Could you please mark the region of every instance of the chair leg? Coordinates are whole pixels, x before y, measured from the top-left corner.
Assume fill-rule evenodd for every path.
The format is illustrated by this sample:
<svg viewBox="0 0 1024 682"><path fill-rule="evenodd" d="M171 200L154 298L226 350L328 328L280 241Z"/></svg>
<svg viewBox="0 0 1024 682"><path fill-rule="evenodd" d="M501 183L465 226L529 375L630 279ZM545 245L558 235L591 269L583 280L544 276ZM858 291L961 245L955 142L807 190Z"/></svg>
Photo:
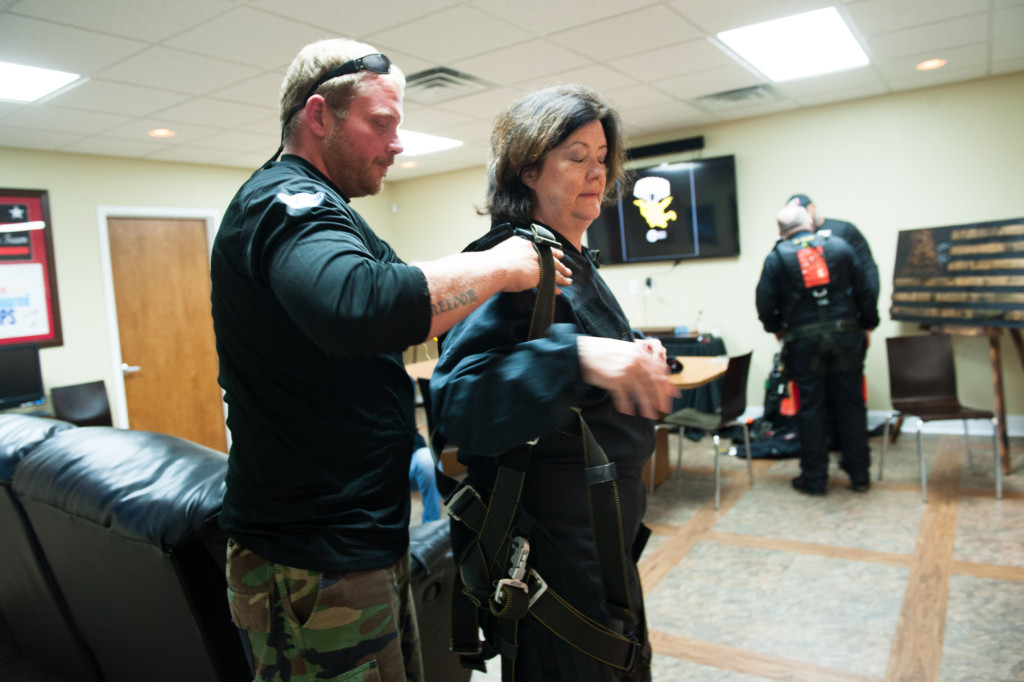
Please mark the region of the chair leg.
<svg viewBox="0 0 1024 682"><path fill-rule="evenodd" d="M747 461L748 475L751 485L753 485L754 481L752 466L752 460L750 446L749 430L746 422L742 422L742 426L744 435L744 441Z"/></svg>
<svg viewBox="0 0 1024 682"><path fill-rule="evenodd" d="M997 416L991 419L993 430L993 453L995 468L996 494L996 499L1002 499L1002 470L999 447L999 421Z"/></svg>
<svg viewBox="0 0 1024 682"><path fill-rule="evenodd" d="M917 443L919 459L922 496L922 501L927 503L927 477L926 466L923 452L922 435L923 421L918 419L917 430Z"/></svg>
<svg viewBox="0 0 1024 682"><path fill-rule="evenodd" d="M677 468L681 474L682 471L683 442L684 438L684 426L679 426L677 445Z"/></svg>
<svg viewBox="0 0 1024 682"><path fill-rule="evenodd" d="M879 460L878 475L878 480L881 481L883 477L884 464L889 442L890 429L890 425L896 413L889 413L886 417L884 423L882 449Z"/></svg>
<svg viewBox="0 0 1024 682"><path fill-rule="evenodd" d="M963 419L964 430L965 434L965 451L968 470L973 470L973 464L972 453L970 445L969 436L968 419Z"/></svg>
<svg viewBox="0 0 1024 682"><path fill-rule="evenodd" d="M713 442L715 450L714 467L715 501L715 509L718 510L720 506L720 465L719 461L720 445L720 436L716 433L713 437Z"/></svg>

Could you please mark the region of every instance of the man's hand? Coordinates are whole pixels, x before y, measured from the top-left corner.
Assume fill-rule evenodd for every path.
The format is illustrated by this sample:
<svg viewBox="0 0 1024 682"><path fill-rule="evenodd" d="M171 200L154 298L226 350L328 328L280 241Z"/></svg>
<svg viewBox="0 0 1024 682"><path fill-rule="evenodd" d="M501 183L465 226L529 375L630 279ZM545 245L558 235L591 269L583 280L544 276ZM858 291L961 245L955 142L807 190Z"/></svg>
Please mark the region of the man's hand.
<svg viewBox="0 0 1024 682"><path fill-rule="evenodd" d="M540 279L539 257L531 241L518 237L510 237L485 252L494 257L496 271L502 271L505 275L501 292L516 292L531 289L539 285ZM571 270L560 261L564 254L560 249L552 248L552 253L554 257L556 293L560 293L558 287L571 285Z"/></svg>
<svg viewBox="0 0 1024 682"><path fill-rule="evenodd" d="M670 411L672 398L677 397L681 394L668 380L668 371L663 348L659 354L652 345L598 337L580 336L577 340L578 353L584 382L608 391L617 410L627 415L637 415L656 420Z"/></svg>

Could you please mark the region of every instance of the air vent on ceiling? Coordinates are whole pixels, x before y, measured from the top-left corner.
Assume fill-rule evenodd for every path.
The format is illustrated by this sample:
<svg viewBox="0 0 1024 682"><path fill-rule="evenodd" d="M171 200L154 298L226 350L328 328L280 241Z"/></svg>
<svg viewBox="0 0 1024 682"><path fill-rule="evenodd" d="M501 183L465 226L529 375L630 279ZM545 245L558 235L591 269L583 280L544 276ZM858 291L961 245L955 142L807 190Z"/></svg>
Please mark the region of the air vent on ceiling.
<svg viewBox="0 0 1024 682"><path fill-rule="evenodd" d="M765 103L781 101L777 91L769 85L764 84L715 93L691 100L696 105L708 111L718 111Z"/></svg>
<svg viewBox="0 0 1024 682"><path fill-rule="evenodd" d="M437 67L408 75L406 84L405 99L424 104L433 104L480 92L489 88L491 84L474 76L445 67Z"/></svg>

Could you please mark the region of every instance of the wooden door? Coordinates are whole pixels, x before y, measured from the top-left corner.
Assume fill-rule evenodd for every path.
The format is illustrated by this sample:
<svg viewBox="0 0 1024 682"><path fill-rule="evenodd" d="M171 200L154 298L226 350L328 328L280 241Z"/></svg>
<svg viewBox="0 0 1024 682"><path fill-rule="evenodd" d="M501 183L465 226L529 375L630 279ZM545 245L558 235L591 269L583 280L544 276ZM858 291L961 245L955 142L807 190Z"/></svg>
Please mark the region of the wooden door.
<svg viewBox="0 0 1024 682"><path fill-rule="evenodd" d="M130 428L172 434L226 453L226 432L221 392L217 382L218 366L210 308L210 284L207 234L205 220L153 218L112 218L107 219L111 266Z"/></svg>

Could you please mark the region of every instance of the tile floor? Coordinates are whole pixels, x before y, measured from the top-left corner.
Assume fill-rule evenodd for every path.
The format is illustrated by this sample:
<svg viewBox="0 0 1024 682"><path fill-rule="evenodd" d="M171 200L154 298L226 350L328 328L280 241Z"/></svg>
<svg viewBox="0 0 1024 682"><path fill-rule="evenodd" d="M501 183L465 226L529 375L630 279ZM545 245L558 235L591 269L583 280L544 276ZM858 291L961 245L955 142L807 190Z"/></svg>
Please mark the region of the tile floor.
<svg viewBox="0 0 1024 682"><path fill-rule="evenodd" d="M646 520L655 532L640 561L654 652L653 677L656 682L754 682L761 679L812 682L1024 682L1024 439L1011 439L1014 472L1004 478L1004 500L995 500L990 439L972 437L973 467L966 467L962 439L954 436L924 437L930 484L928 503L921 502L915 439L908 432L889 450L882 483L873 467L873 488L862 495L849 490L847 477L836 468L826 497L807 497L791 489L790 480L800 470L796 459L755 461L755 485L749 486L743 461L725 457L721 508L716 513L709 442L685 443L683 472L676 471L649 496ZM472 682L499 682L496 664L488 674L473 673ZM872 449L877 462L881 439L873 438ZM675 463L675 440L669 450Z"/></svg>
<svg viewBox="0 0 1024 682"><path fill-rule="evenodd" d="M889 452L882 483L873 468L873 488L863 495L850 492L845 474L836 473L825 497L806 497L791 489L789 479L799 471L796 459L755 461L755 485L749 486L743 461L725 457L721 509L714 510L710 444L685 442L683 472L676 471L648 497L647 523L655 530L640 562L654 652L653 677L656 682L753 682L764 680L808 682L1024 682L1024 439L1011 439L1013 472L1004 478L1004 500L995 500L989 439L972 437L973 466L966 466L962 438L938 435L924 438L929 474L929 502L921 502L915 440L906 433ZM50 682L0 642L0 679L13 682ZM473 673L472 682L499 682L497 664L487 674ZM876 459L881 443L875 437L871 444Z"/></svg>

